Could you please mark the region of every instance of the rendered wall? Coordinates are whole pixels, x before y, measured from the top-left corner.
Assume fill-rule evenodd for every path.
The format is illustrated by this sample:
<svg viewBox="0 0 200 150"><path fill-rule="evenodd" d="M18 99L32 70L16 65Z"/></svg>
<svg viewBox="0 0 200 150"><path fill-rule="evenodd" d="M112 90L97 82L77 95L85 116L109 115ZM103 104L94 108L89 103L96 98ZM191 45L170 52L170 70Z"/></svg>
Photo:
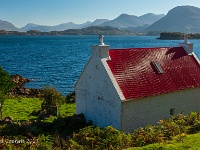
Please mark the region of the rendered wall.
<svg viewBox="0 0 200 150"><path fill-rule="evenodd" d="M185 115L192 111L200 111L200 88L195 88L197 89L191 89L177 92L173 93L170 93L142 99L125 102L122 103L122 130L126 131L127 132L131 132L135 129L139 128L140 127L144 127L147 125L158 125L158 121L162 119L166 119L170 117L170 109L174 109L174 111L175 115L181 113Z"/></svg>
<svg viewBox="0 0 200 150"><path fill-rule="evenodd" d="M98 55L98 50L97 53L92 56L89 62L84 70L75 87L76 97L76 113L78 114L83 113L87 120L92 120L95 125L102 127L108 126L112 126L118 129L121 129L120 118L121 120L121 102L119 97L104 67L101 59Z"/></svg>

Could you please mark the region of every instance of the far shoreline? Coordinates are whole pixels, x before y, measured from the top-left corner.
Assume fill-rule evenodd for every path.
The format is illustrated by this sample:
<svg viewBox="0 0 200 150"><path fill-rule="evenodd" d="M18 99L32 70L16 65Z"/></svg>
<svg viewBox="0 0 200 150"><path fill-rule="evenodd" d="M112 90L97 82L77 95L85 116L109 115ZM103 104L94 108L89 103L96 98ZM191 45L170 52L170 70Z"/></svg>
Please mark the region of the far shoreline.
<svg viewBox="0 0 200 150"><path fill-rule="evenodd" d="M161 40L180 40L184 39L184 37L185 33L177 32L161 32L160 35L161 36L156 39ZM188 33L190 34L186 34L188 35L188 39L200 39L200 33Z"/></svg>
<svg viewBox="0 0 200 150"><path fill-rule="evenodd" d="M25 32L21 31L12 31L0 30L0 35L20 35L18 36L24 35L28 35L26 36L32 35L30 36L38 35L42 35L46 36L53 35L101 35L99 34L108 35L137 35L137 33L135 32L130 31L126 30L121 30L117 28L108 26L93 26L89 27L80 29L70 29L62 31L53 31L45 32L37 30L30 30Z"/></svg>

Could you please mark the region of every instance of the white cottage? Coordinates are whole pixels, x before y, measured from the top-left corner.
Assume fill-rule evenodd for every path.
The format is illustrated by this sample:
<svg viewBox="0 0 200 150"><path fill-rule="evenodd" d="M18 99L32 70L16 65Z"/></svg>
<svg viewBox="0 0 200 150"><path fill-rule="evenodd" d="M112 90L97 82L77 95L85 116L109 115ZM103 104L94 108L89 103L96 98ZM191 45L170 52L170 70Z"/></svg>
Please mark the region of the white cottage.
<svg viewBox="0 0 200 150"><path fill-rule="evenodd" d="M78 114L83 113L87 120L91 120L96 125L101 127L112 126L122 131L130 132L139 127L143 127L150 124L154 125L161 119L166 119L173 115L179 114L180 113L187 114L192 111L200 111L200 63L193 51L193 44L188 42L186 36L184 42L180 43L178 47L139 48L115 49L110 49L109 46L103 43L103 36L100 36L99 45L92 46L92 55L75 86L76 100L76 113Z"/></svg>

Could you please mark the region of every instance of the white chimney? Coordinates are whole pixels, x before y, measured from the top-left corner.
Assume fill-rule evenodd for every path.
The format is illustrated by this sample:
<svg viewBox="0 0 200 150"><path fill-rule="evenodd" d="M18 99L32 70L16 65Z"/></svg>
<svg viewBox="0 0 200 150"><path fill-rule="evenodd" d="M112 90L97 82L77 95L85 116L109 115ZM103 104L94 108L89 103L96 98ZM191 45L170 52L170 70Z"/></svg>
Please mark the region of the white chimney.
<svg viewBox="0 0 200 150"><path fill-rule="evenodd" d="M185 51L186 51L188 55L192 55L193 51L193 43L189 43L188 40L188 36L186 33L184 36L184 42L183 43L179 43L179 47L183 47Z"/></svg>
<svg viewBox="0 0 200 150"><path fill-rule="evenodd" d="M188 35L186 34L184 34L184 43L189 43L188 40Z"/></svg>
<svg viewBox="0 0 200 150"><path fill-rule="evenodd" d="M103 35L99 35L99 46L105 45L103 41L104 36Z"/></svg>
<svg viewBox="0 0 200 150"><path fill-rule="evenodd" d="M94 45L92 48L92 55L95 56L102 58L104 58L109 57L108 52L110 48L110 46L109 45L105 45L103 41L103 37L105 37L103 35L99 35L99 44L98 45Z"/></svg>

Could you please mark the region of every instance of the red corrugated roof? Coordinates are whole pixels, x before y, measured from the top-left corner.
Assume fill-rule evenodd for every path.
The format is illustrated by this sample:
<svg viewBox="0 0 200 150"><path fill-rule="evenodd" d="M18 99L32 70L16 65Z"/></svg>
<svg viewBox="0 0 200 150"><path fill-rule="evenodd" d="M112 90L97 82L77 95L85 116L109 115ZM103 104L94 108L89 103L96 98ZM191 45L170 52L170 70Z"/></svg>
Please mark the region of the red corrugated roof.
<svg viewBox="0 0 200 150"><path fill-rule="evenodd" d="M139 98L172 92L173 92L189 88L200 87L200 67L197 61L193 55L188 55L182 47L168 47L166 48L143 48L121 49L109 49L109 55L111 60L107 60L107 63L117 82L126 100L136 99ZM159 73L152 61L156 61L160 68L162 69L163 73Z"/></svg>

